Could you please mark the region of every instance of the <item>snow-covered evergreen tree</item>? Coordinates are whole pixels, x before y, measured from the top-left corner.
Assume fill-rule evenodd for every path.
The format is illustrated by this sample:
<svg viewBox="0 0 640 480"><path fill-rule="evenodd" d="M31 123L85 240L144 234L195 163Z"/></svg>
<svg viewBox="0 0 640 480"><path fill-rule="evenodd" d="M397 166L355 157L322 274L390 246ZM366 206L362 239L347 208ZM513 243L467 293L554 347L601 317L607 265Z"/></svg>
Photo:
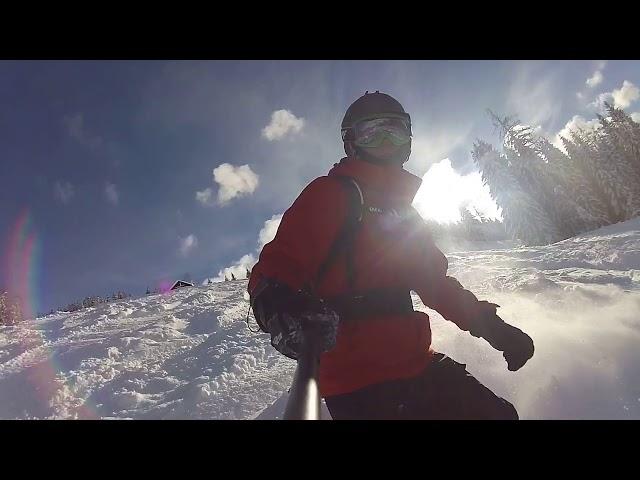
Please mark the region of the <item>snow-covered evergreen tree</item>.
<svg viewBox="0 0 640 480"><path fill-rule="evenodd" d="M604 125L601 121L604 130L609 138L623 154L629 166L636 174L640 176L640 124L634 121L624 110L616 108L606 103L606 113Z"/></svg>
<svg viewBox="0 0 640 480"><path fill-rule="evenodd" d="M633 123L628 115L622 111L607 104L607 116L598 115L602 127L594 136L597 154L600 160L598 174L605 190L610 197L619 221L626 220L640 215L640 175L635 168L638 162L634 144L633 131Z"/></svg>
<svg viewBox="0 0 640 480"><path fill-rule="evenodd" d="M471 154L482 173L483 179L495 201L502 209L506 229L514 238L518 238L529 244L550 243L609 224L626 220L640 215L640 125L623 111L607 104L606 115L599 115L600 126L593 130L574 129L562 140L566 153L561 151L545 138L535 135L532 128L520 124L515 117L500 117L490 112L494 125L501 132L502 154L486 142L477 141Z"/></svg>
<svg viewBox="0 0 640 480"><path fill-rule="evenodd" d="M565 238L608 224L607 205L600 197L595 187L583 173L577 157L572 157L559 150L545 138L541 138L536 141L539 153L545 158L546 162L544 170L545 182L551 186L553 198L552 212L555 223L563 225L565 232Z"/></svg>
<svg viewBox="0 0 640 480"><path fill-rule="evenodd" d="M561 138L569 160L569 168L574 169L578 177L583 177L583 181L588 187L582 191L587 195L580 203L597 219L599 226L615 223L617 217L612 203L603 186L600 178L597 173L599 159L592 140L587 132L577 130L570 133L569 138ZM576 185L582 185L580 178L576 179Z"/></svg>
<svg viewBox="0 0 640 480"><path fill-rule="evenodd" d="M474 145L472 157L482 173L483 182L489 187L492 197L501 208L506 230L514 238L520 239L527 244L538 244L555 242L559 237L559 233L547 216L540 202L529 194L512 173L512 166L506 156L502 155L486 142L479 140Z"/></svg>
<svg viewBox="0 0 640 480"><path fill-rule="evenodd" d="M549 177L546 165L546 161L537 144L537 138L530 127L520 124L515 117L507 117L501 118L489 111L494 125L499 131L503 142L503 149L507 162L507 166L520 187L532 200L532 218L537 224L540 231L536 238L547 238L554 242L569 237L574 233L570 223L556 207L557 200L552 181ZM527 228L531 232L531 225ZM540 240L535 240L536 244Z"/></svg>

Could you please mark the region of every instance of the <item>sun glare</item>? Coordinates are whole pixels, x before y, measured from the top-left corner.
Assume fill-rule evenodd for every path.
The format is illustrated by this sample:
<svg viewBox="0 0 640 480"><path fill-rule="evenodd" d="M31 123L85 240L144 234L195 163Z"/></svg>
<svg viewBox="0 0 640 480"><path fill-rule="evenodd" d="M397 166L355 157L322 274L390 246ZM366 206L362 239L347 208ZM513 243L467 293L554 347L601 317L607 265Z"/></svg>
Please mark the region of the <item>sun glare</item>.
<svg viewBox="0 0 640 480"><path fill-rule="evenodd" d="M452 168L450 160L446 158L432 166L423 177L423 182L415 197L413 205L424 218L434 220L440 223L454 223L461 220L460 210L465 207L482 214L488 218L502 220L499 208L491 197L488 187L484 185L479 172L474 172L464 176L459 174Z"/></svg>

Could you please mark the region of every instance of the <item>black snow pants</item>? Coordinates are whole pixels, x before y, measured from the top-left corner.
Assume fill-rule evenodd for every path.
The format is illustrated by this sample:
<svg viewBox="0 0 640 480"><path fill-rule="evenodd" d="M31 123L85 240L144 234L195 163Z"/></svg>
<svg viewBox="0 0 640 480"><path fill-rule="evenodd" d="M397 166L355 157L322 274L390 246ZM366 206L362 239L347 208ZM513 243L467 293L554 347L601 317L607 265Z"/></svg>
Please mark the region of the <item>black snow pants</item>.
<svg viewBox="0 0 640 480"><path fill-rule="evenodd" d="M518 413L512 404L496 395L466 371L466 366L441 353L435 353L432 362L417 377L391 381L369 386L347 394L326 397L325 402L334 420L442 420L446 419L465 420L518 420Z"/></svg>

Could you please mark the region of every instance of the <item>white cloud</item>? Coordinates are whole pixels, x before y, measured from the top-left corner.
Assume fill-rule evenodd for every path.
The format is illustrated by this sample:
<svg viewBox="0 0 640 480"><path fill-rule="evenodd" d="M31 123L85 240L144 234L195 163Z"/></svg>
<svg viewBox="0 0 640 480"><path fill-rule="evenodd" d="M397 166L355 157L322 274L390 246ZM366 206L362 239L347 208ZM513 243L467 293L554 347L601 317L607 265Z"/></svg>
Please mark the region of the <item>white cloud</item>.
<svg viewBox="0 0 640 480"><path fill-rule="evenodd" d="M210 206L213 204L211 203L212 189L210 188L206 188L205 190L196 192L196 200L205 206Z"/></svg>
<svg viewBox="0 0 640 480"><path fill-rule="evenodd" d="M634 112L630 114L630 115L632 119L633 120L638 123L640 123L640 112Z"/></svg>
<svg viewBox="0 0 640 480"><path fill-rule="evenodd" d="M552 143L559 149L564 152L565 150L561 138L562 137L570 140L570 132L579 130L580 129L587 131L593 131L601 127L598 119L587 120L579 115L574 115L554 137Z"/></svg>
<svg viewBox="0 0 640 480"><path fill-rule="evenodd" d="M619 89L615 89L611 92L606 92L599 95L596 98L589 106L599 111L604 111L604 102L612 103L614 107L624 109L629 107L634 102L640 98L640 90L631 82L624 80L622 85Z"/></svg>
<svg viewBox="0 0 640 480"><path fill-rule="evenodd" d="M606 65L607 61L601 61L596 63L595 68L596 68L592 76L588 78L585 82L585 87L582 92L575 93L579 100L585 100L587 96L589 90L594 88L599 85L603 82L604 78L602 71L603 71Z"/></svg>
<svg viewBox="0 0 640 480"><path fill-rule="evenodd" d="M193 249L197 247L198 243L197 237L193 233L184 238L180 238L179 253L183 256L187 256Z"/></svg>
<svg viewBox="0 0 640 480"><path fill-rule="evenodd" d="M217 276L211 278L212 282L219 282L224 281L225 276L230 279L232 272L237 279L244 279L246 275L246 270L251 269L257 261L257 257L265 245L270 242L274 238L281 221L283 214L279 215L274 215L268 220L264 222L263 228L259 231L257 244L256 255L249 253L243 256L231 265L219 270ZM208 278L203 281L203 285L208 284Z"/></svg>
<svg viewBox="0 0 640 480"><path fill-rule="evenodd" d="M460 221L460 208L472 208L489 218L501 220L501 213L495 202L491 197L488 187L483 184L480 172L474 172L464 176L460 175L452 168L450 160L446 158L432 166L424 176L422 184L415 197L413 204L423 218L432 219L440 223L448 223Z"/></svg>
<svg viewBox="0 0 640 480"><path fill-rule="evenodd" d="M239 167L235 167L225 162L213 170L214 181L219 184L220 188L218 192L218 204L222 206L226 204L234 198L250 194L254 192L257 187L259 182L258 175L254 173L248 165L243 165Z"/></svg>
<svg viewBox="0 0 640 480"><path fill-rule="evenodd" d="M283 216L282 214L278 215L274 215L271 219L266 221L263 228L260 231L258 237L258 252L268 243L273 240L275 236Z"/></svg>
<svg viewBox="0 0 640 480"><path fill-rule="evenodd" d="M119 201L119 193L115 184L114 184L107 182L105 186L105 194L107 201L113 205L118 205Z"/></svg>
<svg viewBox="0 0 640 480"><path fill-rule="evenodd" d="M63 182L57 181L54 186L54 197L59 201L64 204L68 204L76 193L72 184L68 182Z"/></svg>
<svg viewBox="0 0 640 480"><path fill-rule="evenodd" d="M614 102L615 107L623 109L629 107L632 103L640 98L640 90L632 83L626 80L624 81L620 89L613 90L612 95Z"/></svg>
<svg viewBox="0 0 640 480"><path fill-rule="evenodd" d="M95 148L99 147L102 143L102 138L87 131L84 122L83 113L77 113L72 115L68 115L63 118L68 134L73 138L79 142L90 147Z"/></svg>
<svg viewBox="0 0 640 480"><path fill-rule="evenodd" d="M601 71L597 69L592 76L592 77L588 78L585 83L589 88L593 88L602 83L603 79L603 75Z"/></svg>
<svg viewBox="0 0 640 480"><path fill-rule="evenodd" d="M262 131L262 136L270 141L282 139L285 136L290 133L299 133L304 126L305 122L303 118L297 118L291 111L282 109L272 112L271 121Z"/></svg>
<svg viewBox="0 0 640 480"><path fill-rule="evenodd" d="M211 281L215 283L221 282L225 280L225 277L231 280L233 274L236 279L244 279L246 276L246 271L254 266L257 261L253 254L247 254L243 256L232 265L224 268L219 271L216 277L212 277ZM207 284L209 279L208 278L203 281L203 285Z"/></svg>

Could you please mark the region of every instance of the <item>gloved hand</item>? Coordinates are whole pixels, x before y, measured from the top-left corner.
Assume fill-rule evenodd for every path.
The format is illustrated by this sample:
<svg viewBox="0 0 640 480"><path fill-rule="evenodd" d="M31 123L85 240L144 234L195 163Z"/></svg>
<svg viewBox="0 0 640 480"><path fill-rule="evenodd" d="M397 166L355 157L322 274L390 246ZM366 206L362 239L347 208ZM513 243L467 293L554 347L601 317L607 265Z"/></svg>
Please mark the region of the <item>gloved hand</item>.
<svg viewBox="0 0 640 480"><path fill-rule="evenodd" d="M533 340L525 333L519 329L503 321L496 313L496 307L499 306L482 300L482 308L483 314L476 319L474 326L470 329L470 333L474 336L483 338L494 348L499 351L503 352L503 356L507 362L508 370L515 371L521 368L534 354L534 347Z"/></svg>
<svg viewBox="0 0 640 480"><path fill-rule="evenodd" d="M519 370L534 354L534 345L531 337L519 329L513 326L503 322L500 342L501 346L501 350L508 366L508 370L513 371Z"/></svg>
<svg viewBox="0 0 640 480"><path fill-rule="evenodd" d="M285 312L274 313L268 320L272 346L281 353L290 358L297 360L301 352L301 348L303 341L303 331L311 326L318 334L316 337L320 343L319 349L323 352L333 349L336 343L336 339L339 320L338 315L334 312L328 311L324 313L312 312L306 312L294 316Z"/></svg>
<svg viewBox="0 0 640 480"><path fill-rule="evenodd" d="M271 334L271 345L281 353L290 358L298 359L303 338L303 331L309 327L313 327L321 344L320 348L322 352L331 350L335 345L339 320L339 316L318 298L301 291L296 292L286 285L273 280L265 280L256 287L252 297L251 302L256 320L262 331Z"/></svg>

